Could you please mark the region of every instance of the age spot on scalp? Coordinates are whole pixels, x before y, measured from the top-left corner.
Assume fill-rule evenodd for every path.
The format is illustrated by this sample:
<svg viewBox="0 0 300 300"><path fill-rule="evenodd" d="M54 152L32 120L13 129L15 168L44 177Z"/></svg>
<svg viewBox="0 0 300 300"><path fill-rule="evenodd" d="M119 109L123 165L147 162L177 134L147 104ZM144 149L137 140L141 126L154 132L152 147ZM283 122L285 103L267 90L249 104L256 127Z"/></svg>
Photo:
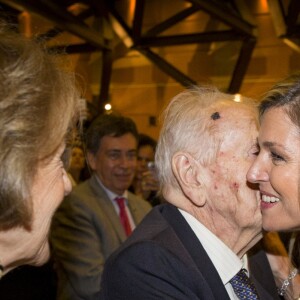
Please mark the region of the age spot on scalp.
<svg viewBox="0 0 300 300"><path fill-rule="evenodd" d="M219 112L216 112L211 115L211 119L214 120L220 119L220 115Z"/></svg>
<svg viewBox="0 0 300 300"><path fill-rule="evenodd" d="M239 188L239 184L237 182L233 182L231 186L233 188L231 189L238 190Z"/></svg>

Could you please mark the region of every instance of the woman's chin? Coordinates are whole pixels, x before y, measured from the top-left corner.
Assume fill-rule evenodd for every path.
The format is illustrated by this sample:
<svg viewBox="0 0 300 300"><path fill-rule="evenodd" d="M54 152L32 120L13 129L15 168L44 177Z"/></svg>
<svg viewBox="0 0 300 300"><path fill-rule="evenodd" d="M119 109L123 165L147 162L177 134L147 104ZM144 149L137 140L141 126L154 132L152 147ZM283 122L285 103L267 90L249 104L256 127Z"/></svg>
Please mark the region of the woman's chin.
<svg viewBox="0 0 300 300"><path fill-rule="evenodd" d="M43 245L36 254L33 258L31 263L30 264L34 266L40 266L44 264L49 260L50 256L50 251L49 244L48 242L44 244Z"/></svg>

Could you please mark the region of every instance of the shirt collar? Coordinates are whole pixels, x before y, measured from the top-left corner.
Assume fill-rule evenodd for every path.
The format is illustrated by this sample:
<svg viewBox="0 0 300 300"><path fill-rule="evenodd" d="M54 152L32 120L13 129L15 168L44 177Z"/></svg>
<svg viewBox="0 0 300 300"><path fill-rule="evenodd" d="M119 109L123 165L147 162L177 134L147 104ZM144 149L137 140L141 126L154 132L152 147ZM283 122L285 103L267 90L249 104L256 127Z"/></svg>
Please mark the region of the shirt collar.
<svg viewBox="0 0 300 300"><path fill-rule="evenodd" d="M106 193L111 201L112 201L117 197L124 197L126 200L127 202L128 196L128 192L126 189L122 195L119 195L113 192L104 186L103 184L96 174L95 175L96 179L99 184L103 189Z"/></svg>
<svg viewBox="0 0 300 300"><path fill-rule="evenodd" d="M195 218L190 214L183 210L179 209L180 212L190 226L201 243L212 262L220 276L222 281L224 285L230 281L234 275L236 275L241 268L244 267L248 270L247 265L247 258L246 256L241 259L226 245L215 235L201 223Z"/></svg>

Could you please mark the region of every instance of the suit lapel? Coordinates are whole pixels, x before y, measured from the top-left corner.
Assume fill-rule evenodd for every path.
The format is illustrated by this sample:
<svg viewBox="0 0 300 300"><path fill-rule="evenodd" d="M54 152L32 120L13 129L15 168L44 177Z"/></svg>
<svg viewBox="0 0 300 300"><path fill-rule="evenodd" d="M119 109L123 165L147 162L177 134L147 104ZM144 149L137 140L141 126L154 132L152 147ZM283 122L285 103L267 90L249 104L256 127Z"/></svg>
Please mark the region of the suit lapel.
<svg viewBox="0 0 300 300"><path fill-rule="evenodd" d="M276 286L273 275L268 262L265 254L258 244L256 247L250 250L248 255L249 259L250 275L251 279L255 285L260 298L260 299L271 300L280 299L277 292Z"/></svg>
<svg viewBox="0 0 300 300"><path fill-rule="evenodd" d="M105 214L108 218L112 225L112 227L121 241L125 241L126 237L126 235L122 226L120 222L119 218L111 201L105 192L99 184L94 174L89 180L90 186L93 192L97 203L104 212Z"/></svg>
<svg viewBox="0 0 300 300"><path fill-rule="evenodd" d="M137 225L138 224L140 220L138 214L137 216L138 210L136 207L136 205L135 201L133 201L131 193L128 190L128 206L134 222Z"/></svg>
<svg viewBox="0 0 300 300"><path fill-rule="evenodd" d="M145 209L141 209L141 206L138 206L138 202L141 202L135 200L134 197L137 197L128 191L128 205L131 215L136 226L139 224L144 217L146 213Z"/></svg>
<svg viewBox="0 0 300 300"><path fill-rule="evenodd" d="M211 289L212 293L216 299L230 300L227 292L223 284L219 275L203 247L194 233L188 224L180 213L177 208L168 204L163 207L162 213L165 218L174 230L179 238L180 239L192 258L200 272L204 275L207 282Z"/></svg>

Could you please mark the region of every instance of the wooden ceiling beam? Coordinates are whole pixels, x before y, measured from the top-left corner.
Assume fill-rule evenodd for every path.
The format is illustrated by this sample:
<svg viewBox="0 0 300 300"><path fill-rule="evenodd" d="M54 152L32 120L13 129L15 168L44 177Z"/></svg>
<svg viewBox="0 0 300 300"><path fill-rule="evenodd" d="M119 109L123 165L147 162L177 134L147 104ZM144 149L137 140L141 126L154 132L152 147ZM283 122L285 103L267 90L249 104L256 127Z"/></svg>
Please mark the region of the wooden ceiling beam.
<svg viewBox="0 0 300 300"><path fill-rule="evenodd" d="M136 41L140 39L142 33L143 21L145 4L145 0L139 0L135 2L135 6L133 23L132 28L132 36L134 41Z"/></svg>
<svg viewBox="0 0 300 300"><path fill-rule="evenodd" d="M49 47L47 48L50 52L57 53L75 54L84 53L89 53L98 51L100 50L96 47L88 43L84 43L82 44L63 45Z"/></svg>
<svg viewBox="0 0 300 300"><path fill-rule="evenodd" d="M105 50L103 51L102 52L102 60L101 79L100 84L99 103L99 107L101 111L105 109L104 108L105 103L109 102L109 94L112 71L113 59L112 51L110 50Z"/></svg>
<svg viewBox="0 0 300 300"><path fill-rule="evenodd" d="M155 36L159 34L168 29L176 24L181 21L198 11L199 11L199 7L198 9L195 5L192 5L192 6L176 14L162 22L158 24L151 28L143 34L144 37L151 36Z"/></svg>
<svg viewBox="0 0 300 300"><path fill-rule="evenodd" d="M256 44L256 38L251 37L246 39L245 39L242 44L239 56L234 69L232 76L231 81L228 88L228 92L234 94L234 93L238 93L242 84L243 79L245 75L250 62L253 51Z"/></svg>
<svg viewBox="0 0 300 300"><path fill-rule="evenodd" d="M96 47L100 49L108 49L109 47L100 34L88 27L86 24L63 8L50 1L43 1L25 0L27 1L19 0L0 0L0 2L4 3L20 11L29 11L40 15L51 22L55 24L60 29L68 31L73 34L83 39Z"/></svg>
<svg viewBox="0 0 300 300"><path fill-rule="evenodd" d="M288 10L286 18L285 17L287 28L287 34L295 32L297 30L295 30L297 26L297 22L300 10L300 1L298 0L291 0L288 7Z"/></svg>
<svg viewBox="0 0 300 300"><path fill-rule="evenodd" d="M216 31L206 32L195 34L174 35L172 36L150 37L143 37L140 41L136 48L160 47L167 46L171 46L188 44L203 43L219 42L230 41L235 41L240 40L245 36L238 34L232 30L228 30L224 31Z"/></svg>
<svg viewBox="0 0 300 300"><path fill-rule="evenodd" d="M287 31L285 22L285 18L283 8L281 3L280 0L268 0L268 5L269 9L273 22L273 23L277 37L282 38L280 37L285 36Z"/></svg>
<svg viewBox="0 0 300 300"><path fill-rule="evenodd" d="M194 85L197 85L197 82L196 82L180 71L172 65L166 61L158 55L149 49L143 48L145 49L139 49L137 50L141 53L153 63L160 69L178 82L182 85L186 87L190 87Z"/></svg>
<svg viewBox="0 0 300 300"><path fill-rule="evenodd" d="M281 38L285 44L286 44L294 50L300 53L300 26L296 24L300 11L300 4L299 0L291 0L288 7L286 16L283 8L283 4L281 0L268 0L268 5L275 29L277 37Z"/></svg>
<svg viewBox="0 0 300 300"><path fill-rule="evenodd" d="M48 31L37 36L35 39L39 41L44 42L51 39L55 37L61 33L65 31L57 27L54 27L48 30ZM93 10L90 8L80 13L77 17L81 19L85 19L93 15Z"/></svg>
<svg viewBox="0 0 300 300"><path fill-rule="evenodd" d="M197 6L199 9L203 10L210 15L214 17L231 27L238 32L240 32L246 34L250 36L254 35L254 26L251 24L242 19L241 17L236 14L231 12L228 8L228 7L224 5L224 1L208 0L210 1L204 0L187 0Z"/></svg>
<svg viewBox="0 0 300 300"><path fill-rule="evenodd" d="M127 48L131 48L134 44L133 37L133 33L131 28L127 25L123 19L113 7L110 7L109 19L112 27L115 32L123 43L125 44Z"/></svg>

